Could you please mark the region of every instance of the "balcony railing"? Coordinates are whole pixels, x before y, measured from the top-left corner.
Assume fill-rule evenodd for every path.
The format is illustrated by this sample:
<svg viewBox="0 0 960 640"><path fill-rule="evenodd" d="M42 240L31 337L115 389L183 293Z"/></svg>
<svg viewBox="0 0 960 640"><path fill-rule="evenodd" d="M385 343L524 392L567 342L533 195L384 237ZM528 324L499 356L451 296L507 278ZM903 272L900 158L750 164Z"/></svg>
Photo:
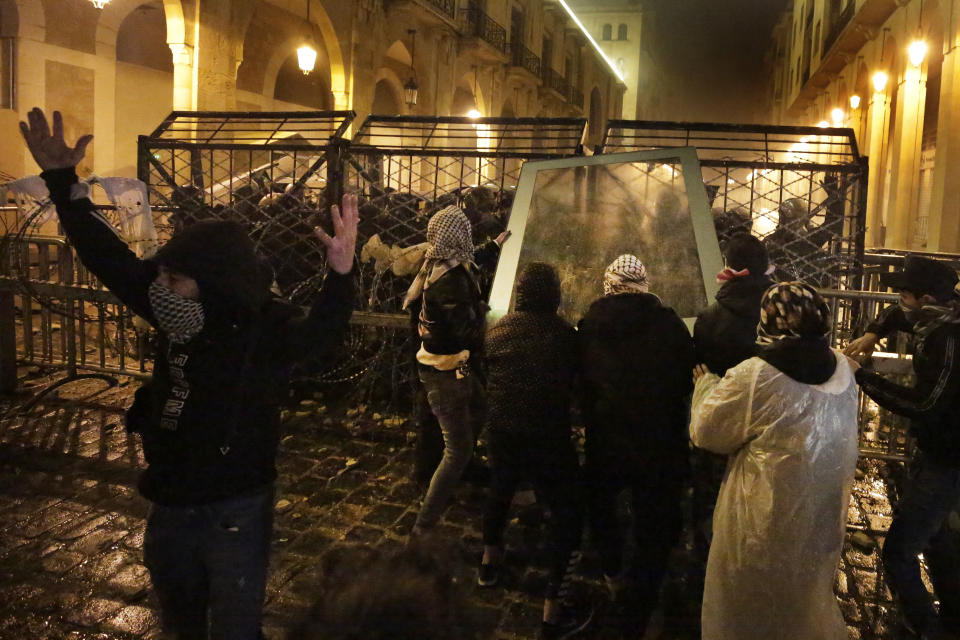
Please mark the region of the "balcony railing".
<svg viewBox="0 0 960 640"><path fill-rule="evenodd" d="M577 107L582 109L584 106L584 92L571 84L569 94L569 102L573 105Z"/></svg>
<svg viewBox="0 0 960 640"><path fill-rule="evenodd" d="M544 86L551 89L565 98L569 98L569 85L561 74L549 67L543 65L541 76Z"/></svg>
<svg viewBox="0 0 960 640"><path fill-rule="evenodd" d="M422 0L427 4L433 8L442 15L452 20L456 19L456 0Z"/></svg>
<svg viewBox="0 0 960 640"><path fill-rule="evenodd" d="M491 18L481 10L477 8L470 8L465 11L466 17L466 26L465 31L468 35L476 37L480 39L499 51L503 53L507 52L507 30Z"/></svg>
<svg viewBox="0 0 960 640"><path fill-rule="evenodd" d="M825 53L829 51L832 46L836 41L840 34L850 21L854 13L855 2L851 0L846 7L838 16L835 24L831 25L830 30L824 40L822 51Z"/></svg>
<svg viewBox="0 0 960 640"><path fill-rule="evenodd" d="M513 66L519 67L524 69L533 75L539 78L541 66L540 58L527 48L521 44L515 44L511 43L511 59Z"/></svg>

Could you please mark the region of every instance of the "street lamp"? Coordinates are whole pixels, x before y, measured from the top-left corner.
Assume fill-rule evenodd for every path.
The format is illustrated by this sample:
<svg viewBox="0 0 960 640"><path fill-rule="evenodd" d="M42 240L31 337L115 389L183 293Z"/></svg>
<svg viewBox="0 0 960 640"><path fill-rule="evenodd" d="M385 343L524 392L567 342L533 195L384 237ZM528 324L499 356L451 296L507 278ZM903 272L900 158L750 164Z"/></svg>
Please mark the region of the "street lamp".
<svg viewBox="0 0 960 640"><path fill-rule="evenodd" d="M911 42L907 49L909 58L912 64L917 67L921 66L925 58L928 51L928 45L923 39L918 39Z"/></svg>
<svg viewBox="0 0 960 640"><path fill-rule="evenodd" d="M466 115L468 118L476 120L482 117L482 113L478 110L475 108L469 111Z"/></svg>
<svg viewBox="0 0 960 640"><path fill-rule="evenodd" d="M827 120L821 120L821 121L817 123L817 127L822 128L827 128L831 125L830 124Z"/></svg>
<svg viewBox="0 0 960 640"><path fill-rule="evenodd" d="M888 76L886 72L882 71L878 71L873 74L872 78L872 82L874 89L876 93L883 93L885 89L888 80Z"/></svg>
<svg viewBox="0 0 960 640"><path fill-rule="evenodd" d="M405 103L411 108L416 106L418 102L419 86L416 79L415 62L415 43L416 29L411 29L407 31L411 36L411 60L410 77L403 87L404 91Z"/></svg>
<svg viewBox="0 0 960 640"><path fill-rule="evenodd" d="M851 109L856 110L859 108L861 100L860 96L856 94L851 95L849 100Z"/></svg>
<svg viewBox="0 0 960 640"><path fill-rule="evenodd" d="M306 16L307 26L307 35L303 44L297 50L298 66L305 75L311 73L314 68L317 57L317 52L312 34L312 25L310 21L310 0L307 0Z"/></svg>

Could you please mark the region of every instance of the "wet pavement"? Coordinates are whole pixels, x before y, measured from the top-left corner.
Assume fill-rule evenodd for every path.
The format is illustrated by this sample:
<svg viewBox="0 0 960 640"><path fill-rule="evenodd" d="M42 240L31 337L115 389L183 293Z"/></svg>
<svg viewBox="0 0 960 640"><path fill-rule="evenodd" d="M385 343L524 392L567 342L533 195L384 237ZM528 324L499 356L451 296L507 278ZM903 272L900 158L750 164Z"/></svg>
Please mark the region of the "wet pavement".
<svg viewBox="0 0 960 640"><path fill-rule="evenodd" d="M95 380L73 382L31 406L34 395L52 380L36 369L24 372L22 395L2 400L0 426L0 639L118 639L159 637L157 607L140 554L148 503L134 492L135 481L142 459L136 438L127 435L121 421L136 381L112 387ZM277 640L321 597L325 573L371 547L400 548L415 518L420 493L411 480L412 435L403 419L378 413L371 407L357 407L340 416L329 415L322 398L312 398L289 413L279 459L275 528L265 620L266 637ZM537 543L542 514L535 506L519 507L507 535L507 564L503 588L477 589L474 566L481 551L479 528L483 489L464 484L441 524L442 539L447 541L485 638L534 638L539 626L540 593L546 581L542 550ZM859 471L837 590L851 638L868 640L900 637L889 594L877 569L881 542L890 521L886 490L888 469L885 463L864 460ZM675 553L663 600L646 638L696 638L697 604L688 596L692 569L685 545ZM577 589L581 597L603 599L595 555L587 548ZM601 629L582 637L606 637Z"/></svg>

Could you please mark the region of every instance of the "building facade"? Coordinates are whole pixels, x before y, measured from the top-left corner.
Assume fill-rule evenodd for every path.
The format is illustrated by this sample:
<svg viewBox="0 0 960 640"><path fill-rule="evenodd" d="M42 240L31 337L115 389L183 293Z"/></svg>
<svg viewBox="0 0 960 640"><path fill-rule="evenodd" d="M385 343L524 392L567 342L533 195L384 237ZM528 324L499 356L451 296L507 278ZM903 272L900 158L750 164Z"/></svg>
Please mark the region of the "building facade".
<svg viewBox="0 0 960 640"><path fill-rule="evenodd" d="M870 158L866 232L866 246L960 253L960 28L960 0L793 0L775 29L770 54L771 70L770 105L776 123L853 127L862 153Z"/></svg>
<svg viewBox="0 0 960 640"><path fill-rule="evenodd" d="M554 0L108 0L101 10L90 0L0 0L0 31L3 101L0 105L0 177L7 179L36 171L17 133L17 123L33 105L64 112L67 139L92 131L95 137L81 171L109 175L135 176L137 136L150 133L171 110L355 110L358 122L371 113L387 115L582 116L590 117L589 145L598 142L607 118L620 117L624 85L574 21L565 3ZM297 50L308 38L317 52L314 70L306 75L298 68ZM404 92L412 79L419 89L415 106Z"/></svg>
<svg viewBox="0 0 960 640"><path fill-rule="evenodd" d="M623 118L632 120L648 117L644 112L647 99L652 65L642 42L644 22L641 0L570 0L569 4L580 18L587 30L597 42L620 73L626 88L623 101Z"/></svg>

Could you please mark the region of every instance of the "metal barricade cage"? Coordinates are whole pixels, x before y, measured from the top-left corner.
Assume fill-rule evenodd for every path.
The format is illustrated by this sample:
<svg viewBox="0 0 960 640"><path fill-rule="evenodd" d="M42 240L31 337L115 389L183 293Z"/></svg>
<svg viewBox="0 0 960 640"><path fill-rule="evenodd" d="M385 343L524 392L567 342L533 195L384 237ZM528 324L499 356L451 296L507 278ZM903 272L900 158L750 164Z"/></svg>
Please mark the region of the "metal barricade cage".
<svg viewBox="0 0 960 640"><path fill-rule="evenodd" d="M369 116L350 141L345 138L354 118L353 112L174 112L150 135L140 137L138 176L147 186L152 213L152 243L162 242L179 228L206 219L233 220L245 227L274 268L279 293L295 303L308 304L326 271L322 249L310 230L316 225L329 226L326 209L346 191L356 192L362 200L357 262L359 293L345 351L339 360L301 375L299 384L309 392L333 384L347 402L375 401L386 410L407 410L412 393L414 340L401 302L421 260L429 217L448 205L460 205L472 220L477 245L504 230L524 161L579 155L586 121L579 119ZM767 239L780 278L802 278L824 289L835 312L837 342L855 336L892 296L861 292L878 289L877 274L898 266L901 255L864 255L863 232L867 170L851 130L611 120L598 152L609 153L671 147L696 147L720 240L741 229ZM149 368L148 332L80 266L43 203L24 200L4 211L0 347L19 362L125 375L145 375ZM869 455L904 458L908 453L904 427L864 400L861 414L862 450ZM680 180L678 167L663 163L643 168L650 180ZM103 206L100 213L119 227L125 226L117 210ZM129 226L123 233L130 244L148 241Z"/></svg>
<svg viewBox="0 0 960 640"><path fill-rule="evenodd" d="M244 226L256 242L259 251L271 264L280 293L295 302L307 302L325 272L324 254L312 233L313 227L329 222L318 213L339 197L339 155L354 112L172 112L151 135L139 138L139 178L146 183L157 229L161 242L182 227L205 219L232 220Z"/></svg>
<svg viewBox="0 0 960 640"><path fill-rule="evenodd" d="M837 289L859 289L862 266L867 174L865 158L860 157L852 129L611 120L600 149L605 153L660 148L692 146L697 149L720 243L737 231L748 231L765 240L779 278L804 280L818 287Z"/></svg>
<svg viewBox="0 0 960 640"><path fill-rule="evenodd" d="M407 314L401 310L404 296L422 260L429 218L448 205L461 206L473 224L474 242L477 246L496 237L505 229L522 165L527 160L575 156L580 150L586 119L369 116L359 128L344 157L344 190L358 192L362 202L358 245L360 278L364 324L355 327L355 341L368 347L343 374L358 377L363 370L367 397L379 385L376 395L388 395L390 404L402 407L409 403L410 385L414 383L413 358L415 350ZM481 274L481 285L488 289L493 272Z"/></svg>

